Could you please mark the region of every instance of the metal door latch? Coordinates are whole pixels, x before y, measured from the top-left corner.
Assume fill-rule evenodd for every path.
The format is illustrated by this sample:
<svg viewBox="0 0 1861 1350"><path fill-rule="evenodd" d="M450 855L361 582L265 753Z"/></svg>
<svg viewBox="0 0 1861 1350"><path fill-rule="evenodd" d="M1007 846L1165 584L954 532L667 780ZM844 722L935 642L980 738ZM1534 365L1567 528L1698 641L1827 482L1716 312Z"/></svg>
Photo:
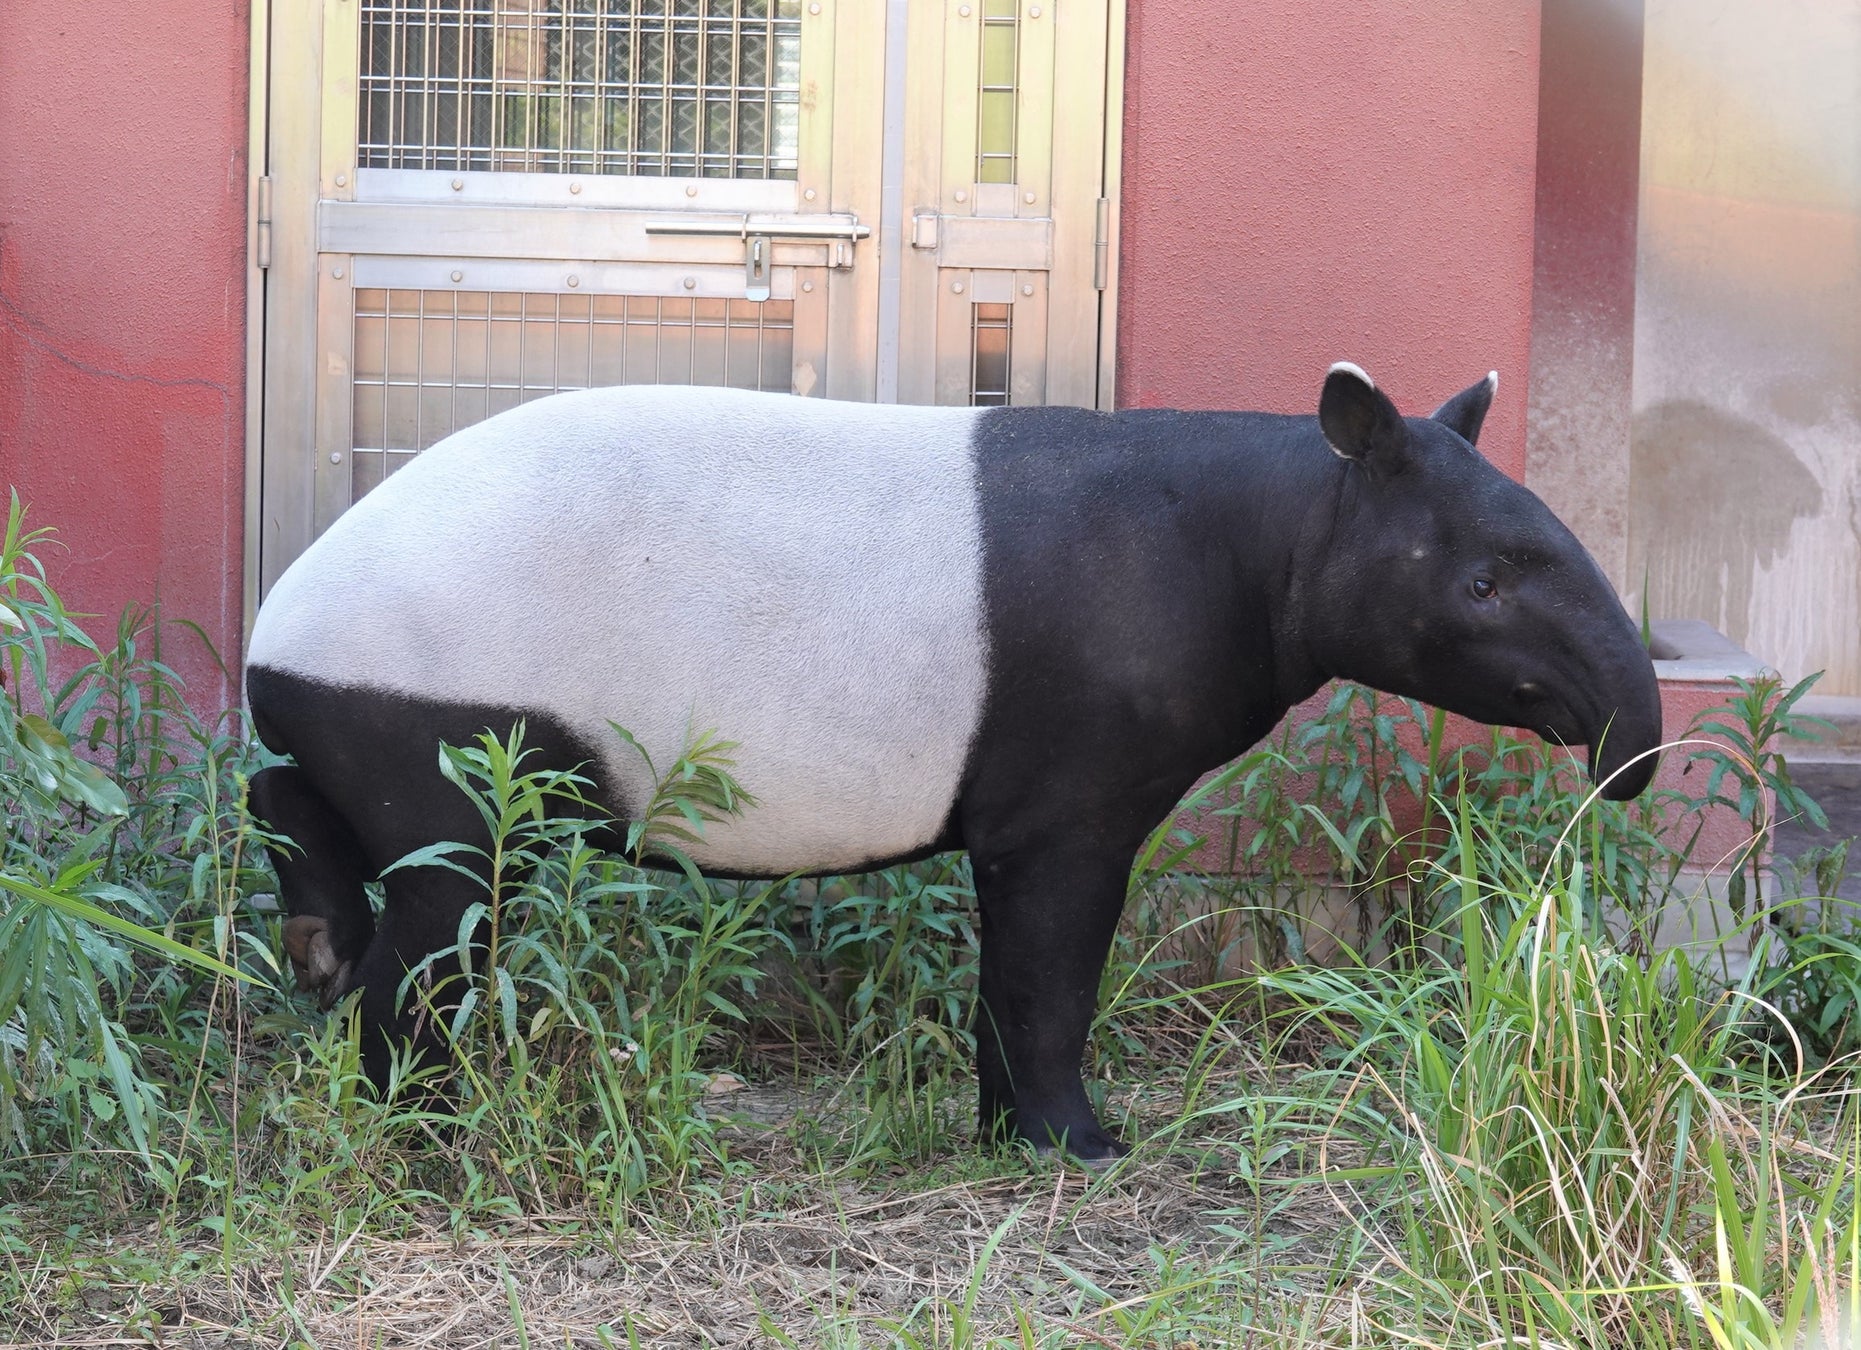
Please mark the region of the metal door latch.
<svg viewBox="0 0 1861 1350"><path fill-rule="evenodd" d="M712 216L689 216L673 219L655 219L644 225L648 235L735 236L744 240L746 297L753 301L767 300L771 295L770 279L773 245L776 240L821 242L828 245L828 266L840 269L852 267L854 243L871 235L871 228L848 215L728 215L720 213Z"/></svg>
<svg viewBox="0 0 1861 1350"><path fill-rule="evenodd" d="M752 235L746 241L746 299L753 301L767 301L771 296L769 261L771 241L766 235Z"/></svg>

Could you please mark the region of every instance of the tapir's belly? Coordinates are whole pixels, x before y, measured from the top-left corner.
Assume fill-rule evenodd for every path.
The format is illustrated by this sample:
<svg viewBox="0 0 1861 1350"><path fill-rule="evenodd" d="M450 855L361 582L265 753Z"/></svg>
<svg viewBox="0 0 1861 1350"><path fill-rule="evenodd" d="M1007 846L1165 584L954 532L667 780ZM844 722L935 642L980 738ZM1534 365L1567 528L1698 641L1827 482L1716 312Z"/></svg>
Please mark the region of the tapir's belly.
<svg viewBox="0 0 1861 1350"><path fill-rule="evenodd" d="M346 687L547 712L597 747L618 800L635 810L651 792L651 774L608 724L626 727L665 772L693 733L713 730L736 743L734 775L758 803L739 818L709 826L693 859L713 869L749 873L845 868L922 849L943 832L981 715L989 662L970 410L870 408L714 390L596 390L541 401L469 429L416 459L344 515L277 583L255 624L250 661Z"/></svg>

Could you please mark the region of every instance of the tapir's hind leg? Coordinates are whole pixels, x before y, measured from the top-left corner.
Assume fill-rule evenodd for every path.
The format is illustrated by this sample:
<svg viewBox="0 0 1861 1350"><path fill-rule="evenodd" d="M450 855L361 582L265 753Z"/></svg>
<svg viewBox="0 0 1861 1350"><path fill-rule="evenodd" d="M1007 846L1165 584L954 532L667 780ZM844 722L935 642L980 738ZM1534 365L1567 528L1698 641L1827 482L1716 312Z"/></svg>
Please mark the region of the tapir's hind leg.
<svg viewBox="0 0 1861 1350"><path fill-rule="evenodd" d="M290 842L267 846L278 877L285 911L284 945L300 988L315 995L323 1008L328 1008L352 985L355 968L375 933L364 881L374 873L353 830L295 765L263 769L251 779L249 794L250 811L270 832Z"/></svg>
<svg viewBox="0 0 1861 1350"><path fill-rule="evenodd" d="M387 895L379 928L355 970L353 983L362 986L363 1060L368 1076L378 1086L387 1086L392 1050L410 1045L419 1063L438 1063L447 1042L443 1022L451 1017L461 998L460 966L455 954L439 956L421 970L403 994L409 971L418 970L429 955L455 946L467 909L487 898L487 889L475 880L448 869L426 866L389 872L383 880ZM482 923L474 939L481 948L485 936ZM474 959L484 960L480 949Z"/></svg>
<svg viewBox="0 0 1861 1350"><path fill-rule="evenodd" d="M439 771L438 745L471 746L486 728L502 741L520 716L526 723L526 770L599 764L598 749L548 712L465 702L444 702L365 687L326 682L251 663L245 680L256 726L268 747L293 754L300 767L268 770L253 781L253 809L266 822L302 845L302 854L278 858L291 924L286 935L301 977L315 981L326 1002L359 987L365 1063L376 1085L387 1083L391 1047L410 1037L424 1059L441 1044L426 1005L457 1006L458 982L444 980L423 1002L424 987L401 996L401 985L429 954L455 947L465 910L487 896L483 884L441 865L395 866L409 855L446 840L481 850L453 861L480 867L491 842L478 807ZM371 920L363 883L378 876L385 892L381 917ZM435 978L458 963L449 956L432 967ZM625 817L618 804L604 802L600 812Z"/></svg>

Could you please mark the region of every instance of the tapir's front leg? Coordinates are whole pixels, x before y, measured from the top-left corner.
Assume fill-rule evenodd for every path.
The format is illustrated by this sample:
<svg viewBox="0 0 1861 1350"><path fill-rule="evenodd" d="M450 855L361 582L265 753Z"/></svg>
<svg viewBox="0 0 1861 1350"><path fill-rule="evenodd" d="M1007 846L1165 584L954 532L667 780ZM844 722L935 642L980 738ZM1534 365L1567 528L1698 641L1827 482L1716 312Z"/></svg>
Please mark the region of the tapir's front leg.
<svg viewBox="0 0 1861 1350"><path fill-rule="evenodd" d="M1081 1067L1103 970L1125 897L1133 849L1099 840L1083 840L1070 833L1058 840L996 852L986 845L971 850L981 914L981 987L975 1022L983 1138L1022 1138L1043 1151L1059 1148L1083 1160L1107 1160L1128 1150L1096 1120L1082 1084Z"/></svg>

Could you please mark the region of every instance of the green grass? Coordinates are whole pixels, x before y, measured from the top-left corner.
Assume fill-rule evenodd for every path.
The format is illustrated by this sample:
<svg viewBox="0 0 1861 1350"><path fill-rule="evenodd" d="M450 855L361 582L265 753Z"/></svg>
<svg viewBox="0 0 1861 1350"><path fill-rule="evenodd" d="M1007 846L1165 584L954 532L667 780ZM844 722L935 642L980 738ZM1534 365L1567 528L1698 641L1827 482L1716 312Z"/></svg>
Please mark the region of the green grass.
<svg viewBox="0 0 1861 1350"><path fill-rule="evenodd" d="M1345 689L1324 719L1256 751L1203 791L1241 823L1220 845L1249 864L1235 880L1185 873L1195 841L1164 829L1140 858L1087 1066L1091 1090L1137 1150L1104 1173L975 1149L967 1011L975 979L975 899L961 857L859 877L750 886L639 866L747 803L730 778L729 745L702 738L671 766L621 857L591 848L574 776L533 770L517 736L448 749L447 773L480 806L496 840L481 910L491 932L446 1019L458 1067L379 1098L362 1079L349 1006L317 1015L281 974L272 879L241 786L264 760L236 719L205 723L187 708L160 645L195 636L140 610L94 644L44 584L17 508L0 548L0 1226L0 1343L731 1345L960 1347L1468 1345L1766 1347L1843 1343L1861 1276L1861 1118L1847 1054L1861 946L1828 911L1809 908L1763 938L1781 957L1731 989L1646 944L1642 919L1679 881L1698 804L1675 798L1574 812L1571 766L1497 734L1483 754L1447 758L1434 714ZM1748 690L1738 754L1714 760L1709 794L1755 813L1795 691ZM1374 939L1316 966L1287 895L1315 867L1351 883ZM405 865L461 863L439 848Z"/></svg>

